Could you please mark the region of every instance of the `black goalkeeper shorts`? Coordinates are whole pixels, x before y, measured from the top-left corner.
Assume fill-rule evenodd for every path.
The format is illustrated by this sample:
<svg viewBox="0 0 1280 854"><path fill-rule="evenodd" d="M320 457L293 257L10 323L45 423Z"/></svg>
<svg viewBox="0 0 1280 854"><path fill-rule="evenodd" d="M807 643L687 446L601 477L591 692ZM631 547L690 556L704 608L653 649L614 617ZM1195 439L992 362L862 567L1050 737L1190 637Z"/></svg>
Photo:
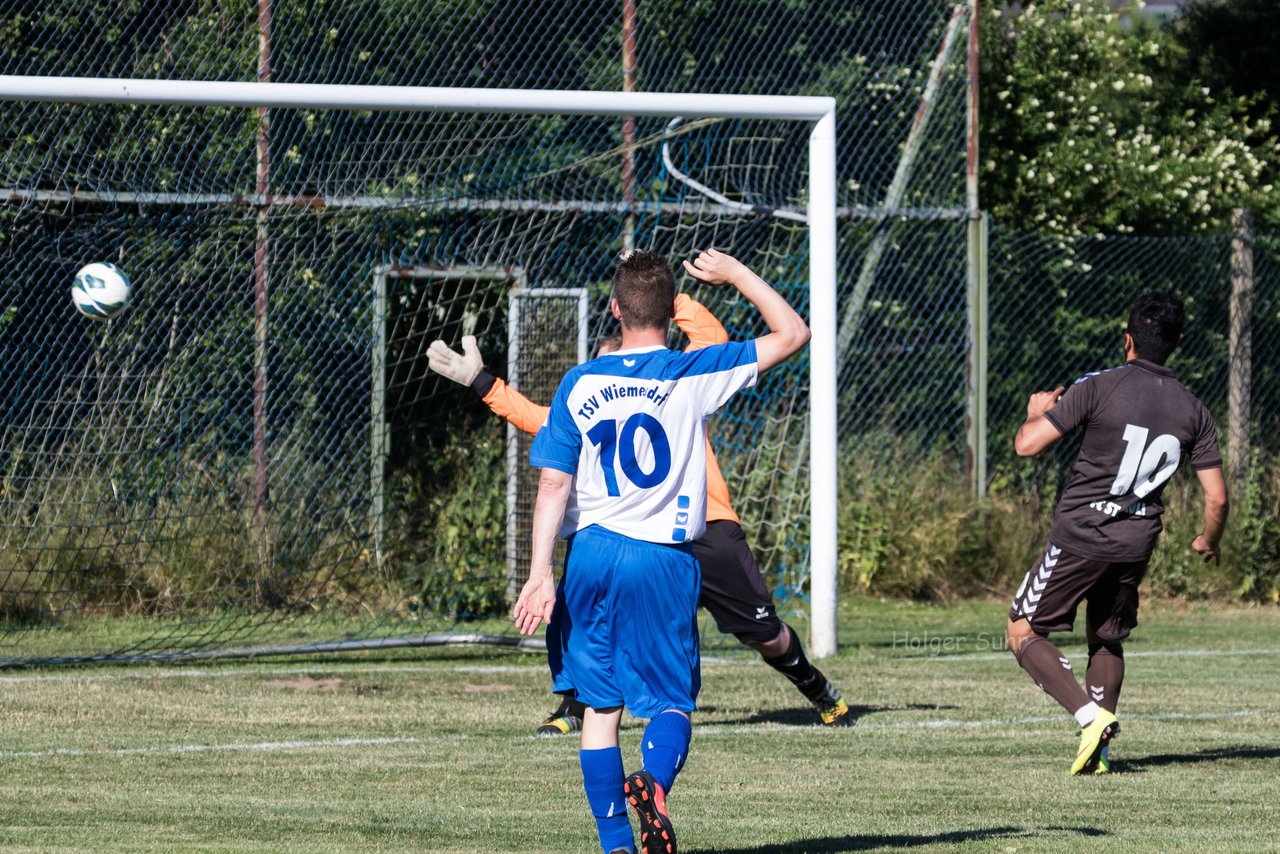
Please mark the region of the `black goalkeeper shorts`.
<svg viewBox="0 0 1280 854"><path fill-rule="evenodd" d="M744 644L758 644L773 640L782 630L783 624L777 615L771 594L764 582L740 525L730 520L716 520L707 522L706 533L693 543L693 550L701 566L702 580L699 604L711 614L720 632L733 635Z"/></svg>

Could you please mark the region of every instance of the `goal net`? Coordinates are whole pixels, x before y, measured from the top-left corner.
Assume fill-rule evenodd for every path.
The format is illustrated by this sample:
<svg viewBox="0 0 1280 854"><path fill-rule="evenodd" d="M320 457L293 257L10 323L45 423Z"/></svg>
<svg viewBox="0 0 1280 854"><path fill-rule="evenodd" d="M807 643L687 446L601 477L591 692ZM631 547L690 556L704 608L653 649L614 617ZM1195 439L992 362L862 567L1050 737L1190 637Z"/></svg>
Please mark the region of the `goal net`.
<svg viewBox="0 0 1280 854"><path fill-rule="evenodd" d="M828 99L118 81L0 77L8 151L0 166L3 284L0 321L0 663L213 655L256 650L444 642L459 635L515 638L505 614L525 568L518 516L528 512L527 450L471 391L427 370L427 345L475 334L488 369L544 404L561 374L614 330L606 310L611 267L624 245L652 249L677 260L710 245L733 252L769 280L815 325L814 347L736 398L711 427L712 441L761 566L783 599L807 586L811 566L831 570L812 590L829 607L834 584L834 288L833 113ZM112 261L134 281L131 305L109 323L77 315L68 292L75 270L89 261ZM764 332L756 312L727 291L685 286L739 339ZM810 453L830 453L822 501L812 500ZM810 370L827 394L810 396Z"/></svg>

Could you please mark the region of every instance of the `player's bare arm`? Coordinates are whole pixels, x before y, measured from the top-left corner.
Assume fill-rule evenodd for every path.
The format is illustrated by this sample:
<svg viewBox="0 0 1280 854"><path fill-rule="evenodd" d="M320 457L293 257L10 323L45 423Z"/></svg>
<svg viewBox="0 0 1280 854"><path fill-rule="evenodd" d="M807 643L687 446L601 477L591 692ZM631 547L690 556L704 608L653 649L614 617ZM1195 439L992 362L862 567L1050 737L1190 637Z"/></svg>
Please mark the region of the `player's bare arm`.
<svg viewBox="0 0 1280 854"><path fill-rule="evenodd" d="M1228 518L1229 506L1228 494L1222 469L1218 467L1197 470L1197 476L1203 492L1204 510L1204 520L1202 532L1194 538L1191 547L1207 561L1212 560L1217 561L1220 556L1220 542Z"/></svg>
<svg viewBox="0 0 1280 854"><path fill-rule="evenodd" d="M1065 389L1060 386L1053 390L1033 393L1029 398L1027 408L1027 418L1017 431L1014 438L1015 452L1020 456L1033 456L1040 453L1059 439L1063 435L1045 415L1049 411L1057 404Z"/></svg>
<svg viewBox="0 0 1280 854"><path fill-rule="evenodd" d="M759 311L770 331L768 335L756 339L758 369L763 372L785 360L806 345L810 338L810 331L806 323L781 295L743 263L729 255L714 249L709 249L699 254L692 262L683 261L685 271L694 278L709 284L731 284Z"/></svg>
<svg viewBox="0 0 1280 854"><path fill-rule="evenodd" d="M514 623L522 635L532 635L542 622L550 622L555 602L555 586L552 559L556 538L565 512L573 481L573 476L556 469L542 468L532 523L532 555L529 577L522 589L513 610Z"/></svg>

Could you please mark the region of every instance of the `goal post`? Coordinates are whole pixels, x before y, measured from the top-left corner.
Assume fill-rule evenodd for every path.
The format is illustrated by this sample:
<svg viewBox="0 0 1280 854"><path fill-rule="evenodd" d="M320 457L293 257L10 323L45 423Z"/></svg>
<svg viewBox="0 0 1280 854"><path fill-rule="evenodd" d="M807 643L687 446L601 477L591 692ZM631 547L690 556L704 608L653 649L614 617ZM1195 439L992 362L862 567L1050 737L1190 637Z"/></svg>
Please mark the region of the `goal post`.
<svg viewBox="0 0 1280 854"><path fill-rule="evenodd" d="M803 196L807 225L808 313L812 336L808 354L809 392L806 430L808 441L809 586L812 654L821 658L837 651L837 359L836 130L835 99L828 97L453 88L47 77L0 76L0 100L11 102L268 110L384 112L406 113L626 117L777 121L807 124L807 168ZM236 203L262 210L281 203L303 207L314 202L268 191L236 196ZM126 187L130 199L139 204L163 195L170 204L183 199L167 187ZM650 205L655 209L670 202L659 196L650 201L606 202L621 212ZM268 571L248 585L268 602L275 573ZM374 467L378 467L386 428L374 423ZM219 198L193 193L194 205L216 204ZM384 487L375 471L373 490L366 479L363 491L380 493ZM273 535L266 522L258 533L264 541ZM269 341L260 340L262 358L267 358ZM274 560L282 559L276 551L259 551ZM40 196L27 186L23 200ZM66 187L50 188L50 200ZM704 240L714 239L715 230L707 228ZM100 196L110 203L113 189Z"/></svg>
<svg viewBox="0 0 1280 854"><path fill-rule="evenodd" d="M837 511L838 507L837 353L836 344L837 289L836 168L836 122L833 101L815 122L809 140L809 197L811 325L810 397L811 555L811 644L813 655L820 658L835 654L838 643Z"/></svg>

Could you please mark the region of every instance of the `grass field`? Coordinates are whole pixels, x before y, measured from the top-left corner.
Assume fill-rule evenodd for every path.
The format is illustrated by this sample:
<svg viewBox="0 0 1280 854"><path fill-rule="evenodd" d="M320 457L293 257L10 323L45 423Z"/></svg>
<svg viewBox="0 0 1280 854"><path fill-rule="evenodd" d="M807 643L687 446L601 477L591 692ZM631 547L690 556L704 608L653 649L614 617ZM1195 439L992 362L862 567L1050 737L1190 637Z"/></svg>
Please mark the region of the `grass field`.
<svg viewBox="0 0 1280 854"><path fill-rule="evenodd" d="M1033 686L998 644L1004 608L998 601L943 607L856 600L843 603L841 653L821 664L859 712L854 729L823 731L785 681L752 658L711 637L691 757L669 802L684 852L1009 851L1276 850L1275 809L1280 793L1280 609L1149 605L1131 642L1113 776L1069 778L1076 737L1073 721ZM539 656L464 649L183 666L145 666L0 672L0 844L5 850L598 852L583 796L573 740L533 738L532 727L551 707ZM623 731L627 766L637 765L640 725L632 720ZM1083 668L1082 640L1073 636L1062 644Z"/></svg>

